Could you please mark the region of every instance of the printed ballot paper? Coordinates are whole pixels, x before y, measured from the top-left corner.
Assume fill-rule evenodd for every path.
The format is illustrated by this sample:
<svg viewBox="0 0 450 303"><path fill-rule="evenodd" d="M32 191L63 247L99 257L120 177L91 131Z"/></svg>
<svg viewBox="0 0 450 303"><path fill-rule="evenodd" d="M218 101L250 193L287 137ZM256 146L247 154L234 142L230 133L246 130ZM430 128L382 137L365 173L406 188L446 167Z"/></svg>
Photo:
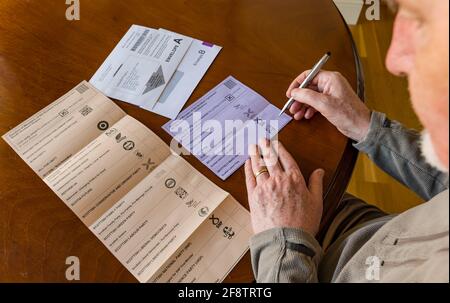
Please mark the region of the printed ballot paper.
<svg viewBox="0 0 450 303"><path fill-rule="evenodd" d="M145 109L172 119L176 117L220 51L221 47L163 29L154 29L137 25L133 25L91 79L90 83L107 96L139 106Z"/></svg>
<svg viewBox="0 0 450 303"><path fill-rule="evenodd" d="M69 92L4 135L4 139L140 282L221 282L248 249L248 243L251 233L249 214L230 194L222 190L192 167L181 157L173 153L161 139L141 123L126 114L109 99L87 82L83 82Z"/></svg>
<svg viewBox="0 0 450 303"><path fill-rule="evenodd" d="M170 121L164 125L163 129L173 136L182 146L193 154L219 177L224 180L244 164L248 156L248 145L257 143L262 138L273 138L292 118L285 114L278 116L280 110L270 103L260 95L231 76L230 76L186 109L174 120Z"/></svg>

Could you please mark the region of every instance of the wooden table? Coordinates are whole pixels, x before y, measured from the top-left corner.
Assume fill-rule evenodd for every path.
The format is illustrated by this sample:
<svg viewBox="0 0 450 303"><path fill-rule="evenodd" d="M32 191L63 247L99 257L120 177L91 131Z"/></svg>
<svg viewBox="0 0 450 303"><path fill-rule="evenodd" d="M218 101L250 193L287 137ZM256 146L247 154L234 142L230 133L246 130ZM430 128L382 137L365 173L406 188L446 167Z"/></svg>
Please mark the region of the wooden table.
<svg viewBox="0 0 450 303"><path fill-rule="evenodd" d="M362 95L362 83L359 65L350 34L338 11L330 0L241 0L237 1L177 0L129 0L125 1L107 0L81 1L81 21L69 21L65 19L66 1L44 0L35 1L1 0L0 8L0 134L3 134L62 95L84 79L89 79L133 23L155 28L162 27L223 46L222 51L188 102L193 102L226 77L231 74L281 108L286 99L285 92L292 79L302 71L311 67L324 52L331 49L333 56L326 68L340 71ZM136 282L134 278L103 245L4 141L0 140L0 282L43 281L65 281L66 256L79 256L81 266L81 281L107 281ZM325 219L329 219L345 189L353 168L356 152L345 138L320 115L310 121L292 122L278 136L293 154L307 178L314 168L322 167L326 170L325 185ZM242 168L223 182L191 155L187 159L197 169L248 207ZM168 143L171 139L161 128L167 119L122 102L117 102L127 113L141 121ZM248 253L225 281L240 282L253 280Z"/></svg>

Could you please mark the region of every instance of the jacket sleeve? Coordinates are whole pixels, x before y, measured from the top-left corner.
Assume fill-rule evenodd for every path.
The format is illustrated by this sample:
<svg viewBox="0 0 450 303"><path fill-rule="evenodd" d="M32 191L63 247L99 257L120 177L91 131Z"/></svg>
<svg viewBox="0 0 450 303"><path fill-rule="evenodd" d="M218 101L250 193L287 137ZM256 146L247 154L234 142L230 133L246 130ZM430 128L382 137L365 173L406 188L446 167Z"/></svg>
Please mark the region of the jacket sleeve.
<svg viewBox="0 0 450 303"><path fill-rule="evenodd" d="M253 236L250 241L250 248L253 272L258 283L299 282L318 282L318 277L317 272L318 264L322 256L322 249L317 241L313 236L302 230L291 228L274 228L260 233Z"/></svg>
<svg viewBox="0 0 450 303"><path fill-rule="evenodd" d="M369 132L363 140L353 145L360 151L366 153L373 162L384 171L415 192L426 201L439 193L448 188L448 175L439 171L427 163L421 153L420 144L420 134L416 131L404 128L400 123L388 119L385 114L377 112L372 112Z"/></svg>

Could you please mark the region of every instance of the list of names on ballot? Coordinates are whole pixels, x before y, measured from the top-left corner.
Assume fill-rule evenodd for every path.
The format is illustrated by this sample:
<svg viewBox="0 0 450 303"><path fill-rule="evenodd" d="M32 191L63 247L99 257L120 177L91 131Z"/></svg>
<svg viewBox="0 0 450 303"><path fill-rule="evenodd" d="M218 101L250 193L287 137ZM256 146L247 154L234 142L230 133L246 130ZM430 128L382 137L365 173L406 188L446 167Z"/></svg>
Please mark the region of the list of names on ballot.
<svg viewBox="0 0 450 303"><path fill-rule="evenodd" d="M233 197L210 181L191 166L181 157L172 153L167 145L147 127L128 115L89 83L84 81L69 92L4 135L3 138L120 261L140 282L219 282L223 280L248 249L248 241L252 233L249 214Z"/></svg>

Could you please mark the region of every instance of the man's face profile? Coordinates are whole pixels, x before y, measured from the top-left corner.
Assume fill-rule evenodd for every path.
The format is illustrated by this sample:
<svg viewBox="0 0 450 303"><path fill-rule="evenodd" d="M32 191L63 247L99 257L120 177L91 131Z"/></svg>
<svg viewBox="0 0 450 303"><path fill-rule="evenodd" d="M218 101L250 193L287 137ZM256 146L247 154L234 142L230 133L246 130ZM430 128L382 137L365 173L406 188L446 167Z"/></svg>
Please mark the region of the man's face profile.
<svg viewBox="0 0 450 303"><path fill-rule="evenodd" d="M414 109L424 127L423 150L424 154L431 164L443 170L448 170L448 125L449 119L448 108L449 96L448 91L449 37L449 1L443 0L430 1L426 0L395 0L398 10L394 25L392 42L386 60L387 69L392 73L400 76L404 75L408 78L409 90Z"/></svg>

